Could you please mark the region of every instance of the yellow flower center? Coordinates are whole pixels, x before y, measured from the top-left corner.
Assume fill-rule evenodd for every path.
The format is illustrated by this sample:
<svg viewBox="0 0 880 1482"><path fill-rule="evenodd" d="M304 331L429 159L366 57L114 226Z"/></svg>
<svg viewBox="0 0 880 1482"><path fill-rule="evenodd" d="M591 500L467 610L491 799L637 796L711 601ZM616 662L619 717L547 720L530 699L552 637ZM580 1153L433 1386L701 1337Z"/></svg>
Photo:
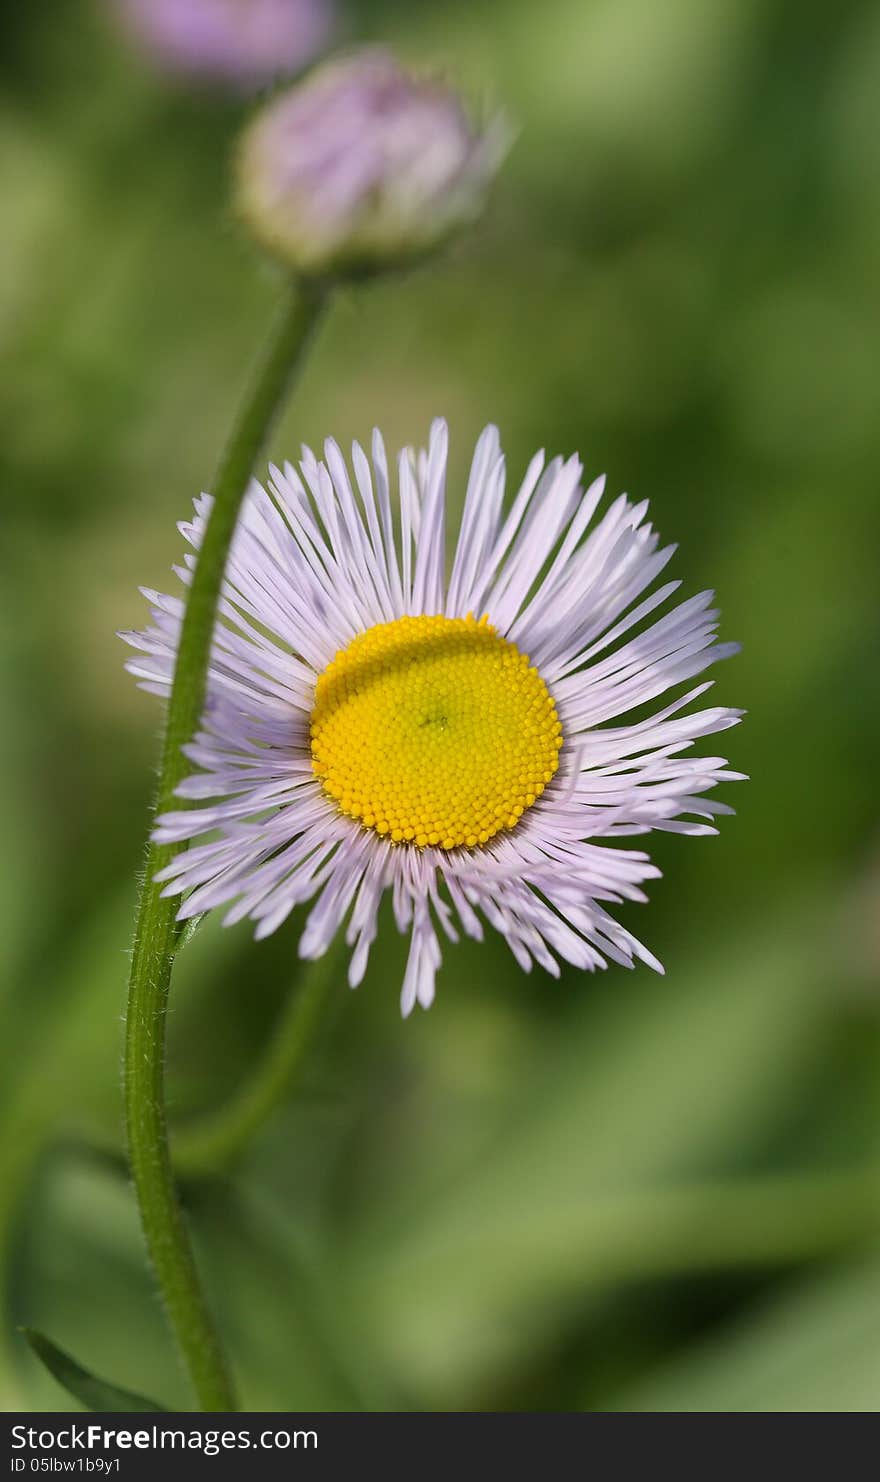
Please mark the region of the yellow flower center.
<svg viewBox="0 0 880 1482"><path fill-rule="evenodd" d="M337 655L318 679L311 723L312 766L326 793L342 812L395 841L451 848L484 844L501 830L513 828L556 773L562 732L555 705L540 674L514 644L499 636L486 619L409 616L367 629Z"/></svg>

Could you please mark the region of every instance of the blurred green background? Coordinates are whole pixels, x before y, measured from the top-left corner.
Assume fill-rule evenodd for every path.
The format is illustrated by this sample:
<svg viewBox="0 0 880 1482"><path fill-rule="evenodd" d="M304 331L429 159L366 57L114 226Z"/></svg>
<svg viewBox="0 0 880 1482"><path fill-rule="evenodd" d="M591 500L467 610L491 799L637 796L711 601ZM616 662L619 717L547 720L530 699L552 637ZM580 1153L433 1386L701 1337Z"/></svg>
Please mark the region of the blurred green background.
<svg viewBox="0 0 880 1482"><path fill-rule="evenodd" d="M184 1183L202 1263L249 1408L877 1410L880 1399L880 846L877 803L878 708L880 12L872 0L526 0L352 3L347 36L389 38L410 58L446 65L476 99L503 100L521 131L485 223L441 262L340 300L272 449L277 457L331 433L344 443L380 424L392 445L424 438L432 415L448 416L459 491L479 428L498 422L514 478L537 447L582 454L588 470L650 501L688 591L712 584L743 655L718 672L717 700L750 709L725 750L754 780L725 794L739 809L717 840L654 839L664 878L625 918L664 960L668 974L522 975L499 943L448 950L436 1007L402 1024L397 1010L404 944L386 928L359 993L344 988L306 1078L232 1173ZM0 1397L5 1408L57 1409L71 1403L25 1351L14 1324L38 1326L96 1370L175 1407L189 1404L143 1259L131 1189L119 1162L121 1021L133 905L157 757L160 709L125 676L115 629L144 622L139 582L166 588L191 497L209 482L223 433L278 290L228 219L226 161L246 104L167 84L119 43L96 5L55 2L3 9L0 37L0 279L2 538L0 545L0 817L0 1281ZM220 1105L255 1062L297 977L295 920L264 945L209 925L182 954L172 999L169 1095L176 1120Z"/></svg>

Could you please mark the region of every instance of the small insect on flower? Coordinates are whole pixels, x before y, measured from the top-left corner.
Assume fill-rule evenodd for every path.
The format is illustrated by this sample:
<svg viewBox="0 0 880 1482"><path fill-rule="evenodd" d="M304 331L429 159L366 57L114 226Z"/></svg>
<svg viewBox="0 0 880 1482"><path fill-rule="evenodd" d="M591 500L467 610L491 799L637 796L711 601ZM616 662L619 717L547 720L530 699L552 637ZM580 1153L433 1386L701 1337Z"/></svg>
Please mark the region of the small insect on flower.
<svg viewBox="0 0 880 1482"><path fill-rule="evenodd" d="M681 692L686 682L738 648L716 642L716 614L706 591L652 618L680 584L652 586L672 555L645 519L647 506L619 496L596 522L604 478L583 489L579 459L533 459L507 514L504 509L505 465L496 428L487 427L476 446L451 570L445 562L447 428L437 421L427 451L400 453L395 500L381 435L373 436L372 460L354 443L351 475L336 443L327 441L323 463L305 448L298 468L271 469L268 490L252 482L233 542L214 637L202 729L185 753L198 769L177 791L193 806L159 817L155 838L189 845L161 874L166 894L182 894L181 919L225 905L227 924L250 916L260 938L274 931L299 903L315 900L299 942L302 957L318 957L345 928L352 987L363 978L382 895L390 890L398 928L411 936L401 1010L432 1003L442 938L482 937L484 921L501 933L525 971L535 962L558 976L560 959L586 970L639 958L662 971L657 960L604 909L607 903L645 900L642 884L659 873L644 852L618 847L620 839L658 829L687 834L714 834L713 817L731 809L703 795L720 781L739 779L722 758L689 756L693 741L734 726L743 712L721 707L688 710L710 683ZM169 694L185 602L147 590L152 626L122 635L140 654L126 665L146 690ZM181 532L193 548L176 574L189 584L212 501L203 494Z"/></svg>

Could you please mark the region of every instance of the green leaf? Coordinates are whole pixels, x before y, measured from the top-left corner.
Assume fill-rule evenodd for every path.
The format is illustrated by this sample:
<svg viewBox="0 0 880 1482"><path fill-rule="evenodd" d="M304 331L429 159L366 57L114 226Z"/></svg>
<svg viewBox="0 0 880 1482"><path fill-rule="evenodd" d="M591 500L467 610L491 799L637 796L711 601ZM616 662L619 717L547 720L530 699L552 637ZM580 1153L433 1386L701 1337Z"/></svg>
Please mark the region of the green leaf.
<svg viewBox="0 0 880 1482"><path fill-rule="evenodd" d="M631 1412L877 1412L880 1387L880 1261L874 1256L794 1283L750 1307L700 1341L668 1359L641 1380L612 1396L610 1409Z"/></svg>
<svg viewBox="0 0 880 1482"><path fill-rule="evenodd" d="M34 1353L61 1386L91 1411L98 1412L163 1412L163 1407L142 1395L123 1389L93 1375L45 1336L31 1329L25 1327L20 1330Z"/></svg>
<svg viewBox="0 0 880 1482"><path fill-rule="evenodd" d="M682 1261L686 1270L700 1239L701 1207L687 1192L774 1118L827 1034L826 964L818 934L822 906L806 891L766 928L680 961L660 987L644 975L591 998L567 1017L561 1030L534 1040L522 1077L511 1084L507 1118L501 1134L452 1172L415 1147L411 1164L351 1231L341 1253L345 1291L352 1291L412 1388L453 1410L498 1371L514 1372L555 1331L563 1331L575 1303L581 1311L588 1295ZM441 1129L454 1123L455 1081L439 1086L422 1119Z"/></svg>

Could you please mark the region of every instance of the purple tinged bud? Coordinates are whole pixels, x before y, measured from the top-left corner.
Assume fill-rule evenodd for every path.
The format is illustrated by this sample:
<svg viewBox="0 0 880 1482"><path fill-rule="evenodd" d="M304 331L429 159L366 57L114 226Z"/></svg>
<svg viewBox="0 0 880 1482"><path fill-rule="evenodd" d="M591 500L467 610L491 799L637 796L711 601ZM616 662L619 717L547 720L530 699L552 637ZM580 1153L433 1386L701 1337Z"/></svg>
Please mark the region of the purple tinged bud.
<svg viewBox="0 0 880 1482"><path fill-rule="evenodd" d="M134 41L168 72L209 81L222 81L250 91L279 77L288 77L308 65L326 48L334 25L334 0L113 0L123 22Z"/></svg>
<svg viewBox="0 0 880 1482"><path fill-rule="evenodd" d="M410 75L385 51L369 49L327 64L268 103L246 129L238 155L236 196L239 213L260 244L289 267L305 275L358 275L405 263L425 254L478 214L506 147L508 131L497 117L481 132L471 124L457 95L436 80Z"/></svg>

